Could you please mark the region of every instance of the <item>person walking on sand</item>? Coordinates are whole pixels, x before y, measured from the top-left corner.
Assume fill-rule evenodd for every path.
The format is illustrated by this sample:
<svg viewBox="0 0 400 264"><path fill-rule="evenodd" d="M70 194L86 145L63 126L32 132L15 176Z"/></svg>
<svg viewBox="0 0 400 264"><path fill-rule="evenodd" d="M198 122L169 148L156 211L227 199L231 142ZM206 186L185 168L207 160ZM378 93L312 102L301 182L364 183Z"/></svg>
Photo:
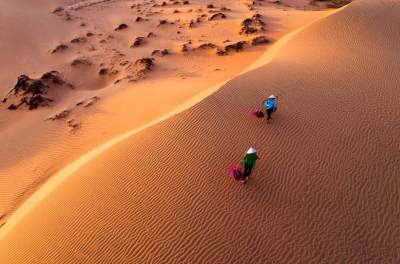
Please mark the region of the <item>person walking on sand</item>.
<svg viewBox="0 0 400 264"><path fill-rule="evenodd" d="M263 104L266 110L267 117L267 121L271 119L272 117L272 113L276 111L277 109L277 96L273 95L272 95L267 98L267 99L263 101Z"/></svg>
<svg viewBox="0 0 400 264"><path fill-rule="evenodd" d="M256 160L260 158L257 156L257 152L255 148L251 147L247 152L242 162L244 166L243 176L244 180L241 182L245 182L249 177L251 173L253 168L255 167L256 161Z"/></svg>

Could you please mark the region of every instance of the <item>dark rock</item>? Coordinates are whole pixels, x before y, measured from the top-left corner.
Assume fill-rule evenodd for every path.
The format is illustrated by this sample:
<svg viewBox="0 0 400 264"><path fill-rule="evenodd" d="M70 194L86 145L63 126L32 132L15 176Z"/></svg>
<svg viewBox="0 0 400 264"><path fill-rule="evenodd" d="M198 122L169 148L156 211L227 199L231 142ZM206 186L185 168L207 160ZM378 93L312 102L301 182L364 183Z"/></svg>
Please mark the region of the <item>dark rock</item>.
<svg viewBox="0 0 400 264"><path fill-rule="evenodd" d="M53 49L51 53L54 54L54 53L59 52L65 50L69 48L67 45L63 44L59 44L56 48Z"/></svg>
<svg viewBox="0 0 400 264"><path fill-rule="evenodd" d="M168 50L166 49L162 49L164 50L154 50L151 54L151 56L165 56L170 54Z"/></svg>
<svg viewBox="0 0 400 264"><path fill-rule="evenodd" d="M51 117L50 117L46 120L54 120L52 121L57 120L64 119L69 116L69 115L71 112L71 110L64 110L60 112Z"/></svg>
<svg viewBox="0 0 400 264"><path fill-rule="evenodd" d="M45 97L40 94L36 94L29 98L25 97L23 99L23 103L24 103L28 106L29 110L37 109L40 106L48 106L53 100L50 99Z"/></svg>
<svg viewBox="0 0 400 264"><path fill-rule="evenodd" d="M9 105L8 109L11 110L16 110L19 108L14 104L10 104L12 105Z"/></svg>
<svg viewBox="0 0 400 264"><path fill-rule="evenodd" d="M220 19L225 19L226 17L227 16L223 13L219 12L220 13L216 13L212 15L209 19L210 21Z"/></svg>
<svg viewBox="0 0 400 264"><path fill-rule="evenodd" d="M69 42L76 44L82 43L86 43L87 42L87 38L85 37L78 37L73 39Z"/></svg>
<svg viewBox="0 0 400 264"><path fill-rule="evenodd" d="M184 2L183 0L183 5L188 5L189 3L189 1L185 0Z"/></svg>
<svg viewBox="0 0 400 264"><path fill-rule="evenodd" d="M184 43L181 48L181 51L184 52L188 52L189 50L189 43Z"/></svg>
<svg viewBox="0 0 400 264"><path fill-rule="evenodd" d="M159 25L164 25L168 23L168 21L164 19L159 21Z"/></svg>
<svg viewBox="0 0 400 264"><path fill-rule="evenodd" d="M71 119L67 121L67 125L71 128L71 132L75 131L81 127L81 123L73 119Z"/></svg>
<svg viewBox="0 0 400 264"><path fill-rule="evenodd" d="M124 79L126 79L131 82L134 82L139 80L145 78L145 75L153 69L154 65L153 59L151 58L143 58L136 60L131 69L131 74L126 76Z"/></svg>
<svg viewBox="0 0 400 264"><path fill-rule="evenodd" d="M55 8L52 12L53 13L59 13L63 11L64 11L64 7L63 6L59 6Z"/></svg>
<svg viewBox="0 0 400 264"><path fill-rule="evenodd" d="M123 30L128 28L128 25L123 23L124 24L120 24L116 29L115 27L115 31Z"/></svg>
<svg viewBox="0 0 400 264"><path fill-rule="evenodd" d="M142 71L146 72L151 70L154 66L154 63L152 58L142 58L135 61L134 66L135 64L135 69L138 71Z"/></svg>
<svg viewBox="0 0 400 264"><path fill-rule="evenodd" d="M145 42L145 38L143 37L137 37L131 46L131 48L136 47L138 47L144 44Z"/></svg>
<svg viewBox="0 0 400 264"><path fill-rule="evenodd" d="M50 87L50 84L62 85L67 83L58 75L60 74L56 71L50 71L42 75L40 79L32 79L25 75L20 75L14 88L11 90L6 98L2 101L5 102L9 99L17 103L12 103L9 107L10 110L14 110L18 108L23 105L27 106L31 110L35 109L41 106L48 106L53 100L43 95L47 93L47 91ZM67 84L69 86L73 85Z"/></svg>
<svg viewBox="0 0 400 264"><path fill-rule="evenodd" d="M207 8L211 9L216 7L212 4L208 4L207 7Z"/></svg>
<svg viewBox="0 0 400 264"><path fill-rule="evenodd" d="M264 45L270 43L270 40L268 39L264 36L260 36L253 38L251 44L254 46L260 45Z"/></svg>
<svg viewBox="0 0 400 264"><path fill-rule="evenodd" d="M138 16L135 21L138 22L144 21L144 19L142 17Z"/></svg>
<svg viewBox="0 0 400 264"><path fill-rule="evenodd" d="M147 36L147 38L156 37L156 34L152 32L149 32Z"/></svg>
<svg viewBox="0 0 400 264"><path fill-rule="evenodd" d="M14 95L18 95L21 91L24 95L27 94L32 94L32 95L36 94L40 94L44 92L47 87L46 86L41 80L37 80L29 78L27 75L20 75L18 78L17 83L13 89L12 91L14 91Z"/></svg>
<svg viewBox="0 0 400 264"><path fill-rule="evenodd" d="M222 56L228 55L227 54L227 52L225 50L219 49L217 51L217 55Z"/></svg>
<svg viewBox="0 0 400 264"><path fill-rule="evenodd" d="M42 75L41 80L54 83L54 84L61 85L65 84L65 81L59 76L59 72L55 71L49 71L51 72L47 72Z"/></svg>
<svg viewBox="0 0 400 264"><path fill-rule="evenodd" d="M265 27L265 22L262 21L261 16L260 14L254 14L252 18L248 18L242 21L240 33L243 34L253 34L265 30L264 25Z"/></svg>
<svg viewBox="0 0 400 264"><path fill-rule="evenodd" d="M84 57L79 57L81 58L77 58L72 61L71 66L80 66L78 65L89 66L93 64L88 60L88 59Z"/></svg>
<svg viewBox="0 0 400 264"><path fill-rule="evenodd" d="M230 11L232 10L226 7L222 7L221 6L220 11Z"/></svg>
<svg viewBox="0 0 400 264"><path fill-rule="evenodd" d="M95 35L93 34L95 33L89 32L85 35L88 37L91 37Z"/></svg>
<svg viewBox="0 0 400 264"><path fill-rule="evenodd" d="M243 50L245 46L248 43L245 41L239 41L239 42L225 46L225 51L227 52L231 51L235 51L237 52Z"/></svg>
<svg viewBox="0 0 400 264"><path fill-rule="evenodd" d="M328 0L327 7L330 8L339 8L344 6L352 2L352 0Z"/></svg>
<svg viewBox="0 0 400 264"><path fill-rule="evenodd" d="M203 43L205 44L201 44L197 49L213 49L217 47L215 44L211 43Z"/></svg>
<svg viewBox="0 0 400 264"><path fill-rule="evenodd" d="M85 103L84 107L89 107L96 103L100 98L101 97L95 96L87 100L86 105Z"/></svg>
<svg viewBox="0 0 400 264"><path fill-rule="evenodd" d="M108 73L108 69L106 68L101 68L99 71L99 75L102 75L100 76L105 75Z"/></svg>

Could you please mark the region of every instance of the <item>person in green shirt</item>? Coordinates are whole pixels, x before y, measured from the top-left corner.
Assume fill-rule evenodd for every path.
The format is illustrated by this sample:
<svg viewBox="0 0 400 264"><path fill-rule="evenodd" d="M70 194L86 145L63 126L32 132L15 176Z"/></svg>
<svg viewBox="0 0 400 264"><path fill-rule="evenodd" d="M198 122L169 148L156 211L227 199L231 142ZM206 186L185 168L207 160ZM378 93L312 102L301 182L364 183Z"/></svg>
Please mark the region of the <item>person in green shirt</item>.
<svg viewBox="0 0 400 264"><path fill-rule="evenodd" d="M244 173L243 171L244 181L245 181L248 179L251 173L253 168L255 167L256 161L256 160L260 158L257 156L257 152L255 148L251 147L247 152L243 159L242 163L244 166Z"/></svg>

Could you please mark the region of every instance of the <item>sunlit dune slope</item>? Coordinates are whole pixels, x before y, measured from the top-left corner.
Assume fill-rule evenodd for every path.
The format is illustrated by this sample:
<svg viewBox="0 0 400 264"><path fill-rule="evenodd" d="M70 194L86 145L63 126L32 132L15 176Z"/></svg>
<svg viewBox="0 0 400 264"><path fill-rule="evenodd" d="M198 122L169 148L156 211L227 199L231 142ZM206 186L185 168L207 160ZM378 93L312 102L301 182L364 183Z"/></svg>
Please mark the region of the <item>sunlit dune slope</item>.
<svg viewBox="0 0 400 264"><path fill-rule="evenodd" d="M359 0L339 12L316 23L294 36L269 64L238 77L228 83L220 90L192 108L145 130L114 146L89 162L54 189L17 223L12 216L0 231L0 263L396 263L400 261L400 193L400 158L398 138L400 134L399 85L400 51L400 2L393 0ZM237 163L248 146L256 146L261 158L249 182L244 186L230 180L227 175L227 167ZM279 95L280 105L270 124L252 118L248 112L271 93Z"/></svg>
<svg viewBox="0 0 400 264"><path fill-rule="evenodd" d="M213 0L213 8L209 8L204 0L176 1L163 4L164 0L134 0L38 0L34 1L16 0L12 1L0 1L0 194L0 226L34 193L56 173L87 152L123 133L145 126L174 111L181 104L214 86L233 78L249 66L284 35L319 19L333 11L308 4L308 0L283 0L281 5L265 2L245 2L233 0ZM58 71L56 75L66 82L63 86L53 83L42 91L46 98L52 100L49 105L30 110L25 101L32 95L17 93L14 88L21 73L37 80L45 73L53 70ZM242 21L259 13L265 28L252 34L241 34ZM239 41L249 41L241 52L231 51L220 57L216 51ZM144 77L135 63L149 57L155 59ZM219 10L226 14L226 19L209 20ZM137 38L142 39L144 43L131 47ZM160 21L166 19L174 24L159 25ZM127 25L124 30L114 30L120 25ZM254 38L258 38L258 45L250 44ZM17 110L7 109L14 104ZM299 4L291 7L284 3Z"/></svg>

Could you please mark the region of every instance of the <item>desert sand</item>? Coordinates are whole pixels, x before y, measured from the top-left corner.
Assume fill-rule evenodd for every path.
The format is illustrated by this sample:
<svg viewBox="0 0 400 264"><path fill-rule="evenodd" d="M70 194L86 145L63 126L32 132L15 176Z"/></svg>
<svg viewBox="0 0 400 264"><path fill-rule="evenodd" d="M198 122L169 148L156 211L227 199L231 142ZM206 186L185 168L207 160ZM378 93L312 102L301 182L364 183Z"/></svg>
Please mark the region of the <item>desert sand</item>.
<svg viewBox="0 0 400 264"><path fill-rule="evenodd" d="M152 123L206 91L236 76L256 60L281 37L328 14L333 11L317 11L315 6L306 5L307 1L288 1L293 7L259 2L253 7L246 2L227 1L214 3L214 8L207 8L208 3L201 1L170 3L163 6L161 1L56 1L43 0L35 2L18 0L0 2L0 24L2 28L0 38L0 49L2 57L0 61L0 88L1 98L10 97L6 103L0 103L0 213L2 223L36 190L50 177L87 152L116 136ZM51 85L45 97L53 100L48 107L41 107L31 111L23 105L13 112L7 109L11 104L17 104L22 97L14 98L7 93L15 86L18 75L25 74L37 80L44 73L54 70L59 72L64 85ZM240 41L249 41L258 36L264 36L271 42L255 46L248 44L241 52L230 51L224 56L217 56L217 50ZM261 13L264 30L250 34L240 34L242 20ZM154 67L139 76L134 62L143 58L154 58ZM226 15L225 19L208 20L222 9ZM131 47L139 36L146 37L139 47ZM160 52L165 49L171 54L163 56ZM126 24L127 28L115 31L122 24ZM197 21L191 28L187 24L192 20ZM161 20L168 20L168 24L159 25ZM207 45L199 49L201 45L211 43L217 47ZM183 52L182 47L185 43L188 50ZM66 49L56 49L64 44ZM152 56L153 50L161 50ZM151 31L153 36L147 37Z"/></svg>
<svg viewBox="0 0 400 264"><path fill-rule="evenodd" d="M398 98L400 61L399 2L394 0L358 0L337 11L306 11L297 8L267 5L282 20L286 11L299 17L285 20L287 28L271 34L277 40L263 48L250 47L248 51L212 58L214 65L210 67L209 55L200 54L189 59L174 58L164 64L164 72L157 68L143 79L131 83L126 79L114 85L114 76L102 81L103 89L81 87L95 87L94 69L86 69L84 84L77 84L75 75L55 66L76 88L53 98L62 98L52 106L33 110L19 109L11 113L1 110L1 201L4 223L0 230L0 263L396 263L400 261L400 228L398 221L400 210L399 179L400 147L397 139L400 133ZM249 146L256 146L261 157L247 185L240 185L227 177L227 167L238 163ZM280 106L271 123L251 117L249 112L271 93L279 94ZM52 113L74 106L77 100L88 107L74 108L71 115L83 125L72 132L65 121L43 122ZM171 65L185 61L185 69L197 66L199 79L194 76L168 75ZM207 78L208 68L227 67L213 77ZM11 86L16 76L1 81ZM191 86L191 90L181 96L182 87ZM139 106L129 104L134 98L140 98ZM152 109L151 114L145 114L143 109ZM105 130L101 124L113 126ZM99 100L89 99L98 96Z"/></svg>

